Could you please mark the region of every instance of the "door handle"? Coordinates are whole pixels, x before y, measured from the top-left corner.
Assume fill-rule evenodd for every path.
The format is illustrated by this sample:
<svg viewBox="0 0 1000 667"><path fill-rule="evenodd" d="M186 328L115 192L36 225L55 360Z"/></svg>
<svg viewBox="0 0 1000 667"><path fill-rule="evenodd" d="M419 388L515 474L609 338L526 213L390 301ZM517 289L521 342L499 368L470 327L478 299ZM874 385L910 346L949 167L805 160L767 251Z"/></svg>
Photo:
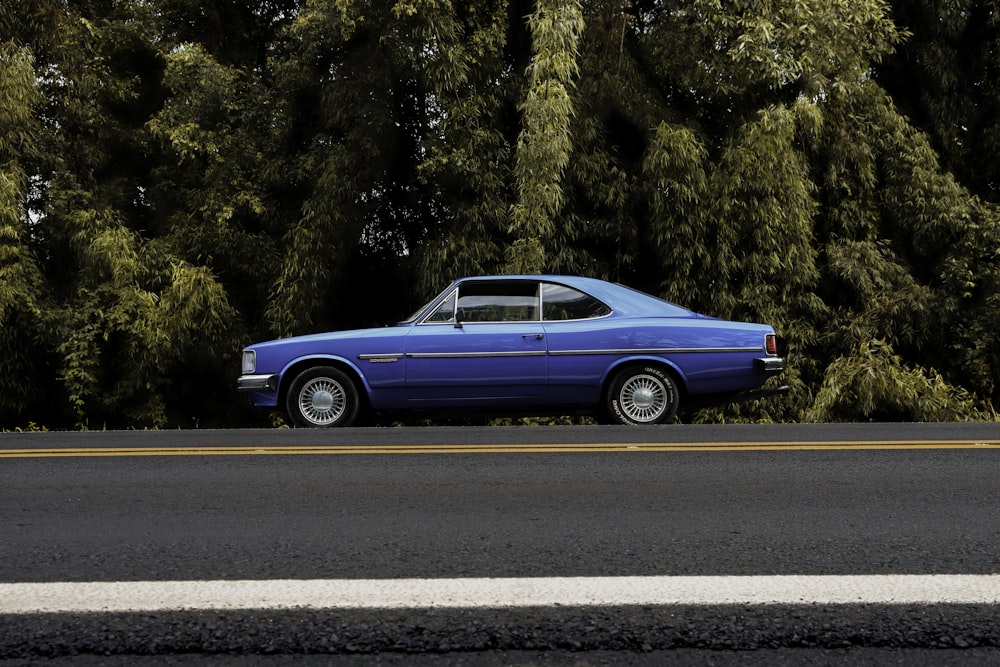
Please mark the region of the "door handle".
<svg viewBox="0 0 1000 667"><path fill-rule="evenodd" d="M534 334L526 334L522 335L522 339L526 339L533 338L537 340L542 340L544 336L545 335L540 333L536 333Z"/></svg>

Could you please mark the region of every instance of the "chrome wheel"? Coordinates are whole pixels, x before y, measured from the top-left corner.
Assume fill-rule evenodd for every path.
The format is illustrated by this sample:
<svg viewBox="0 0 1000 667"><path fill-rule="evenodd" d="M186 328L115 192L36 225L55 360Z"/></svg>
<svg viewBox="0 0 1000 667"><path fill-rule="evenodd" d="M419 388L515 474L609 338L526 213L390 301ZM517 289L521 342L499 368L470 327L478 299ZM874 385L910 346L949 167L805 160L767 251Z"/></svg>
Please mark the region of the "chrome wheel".
<svg viewBox="0 0 1000 667"><path fill-rule="evenodd" d="M670 375L661 369L653 366L637 367L623 369L611 383L606 406L607 414L615 421L625 424L657 424L670 420L676 413L678 406L676 385Z"/></svg>
<svg viewBox="0 0 1000 667"><path fill-rule="evenodd" d="M304 418L314 425L321 426L327 426L337 421L344 412L346 404L345 393L342 386L329 378L321 377L312 380L306 383L299 392L298 397L299 408Z"/></svg>
<svg viewBox="0 0 1000 667"><path fill-rule="evenodd" d="M646 423L656 421L663 413L667 403L665 386L659 379L649 375L639 375L629 378L620 391L621 409L633 421Z"/></svg>
<svg viewBox="0 0 1000 667"><path fill-rule="evenodd" d="M315 367L304 371L294 378L288 392L286 405L289 415L296 425L306 427L318 427L347 426L354 422L359 410L359 397L354 383L349 376L337 368L329 367Z"/></svg>

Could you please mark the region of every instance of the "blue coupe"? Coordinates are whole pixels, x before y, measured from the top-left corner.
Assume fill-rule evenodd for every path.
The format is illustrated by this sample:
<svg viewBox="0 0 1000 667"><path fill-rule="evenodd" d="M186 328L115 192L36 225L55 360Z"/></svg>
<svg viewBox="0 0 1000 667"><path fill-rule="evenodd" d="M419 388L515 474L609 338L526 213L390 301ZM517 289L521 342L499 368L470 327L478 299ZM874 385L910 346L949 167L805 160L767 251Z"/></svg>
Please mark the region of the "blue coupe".
<svg viewBox="0 0 1000 667"><path fill-rule="evenodd" d="M257 343L244 349L238 389L248 394L254 406L285 409L295 424L306 427L348 426L365 410L384 411L412 410L449 411L459 409L508 414L590 414L622 424L656 424L670 421L681 405L728 401L784 391L788 388L760 389L767 379L785 370L772 326L733 322L708 317L621 285L590 278L544 275L477 277L459 279L405 321L391 327L324 333Z"/></svg>

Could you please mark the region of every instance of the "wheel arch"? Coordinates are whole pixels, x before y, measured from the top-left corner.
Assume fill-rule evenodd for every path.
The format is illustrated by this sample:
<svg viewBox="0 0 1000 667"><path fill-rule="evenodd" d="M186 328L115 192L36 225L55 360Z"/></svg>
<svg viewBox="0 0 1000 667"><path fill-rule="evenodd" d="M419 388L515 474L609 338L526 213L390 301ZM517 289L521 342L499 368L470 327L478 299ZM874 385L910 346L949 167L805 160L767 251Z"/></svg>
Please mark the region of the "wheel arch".
<svg viewBox="0 0 1000 667"><path fill-rule="evenodd" d="M611 385L620 372L627 368L636 366L651 365L661 369L669 375L676 385L680 398L684 403L688 397L687 379L683 372L672 362L661 357L640 356L622 359L610 366L602 380L600 397L601 405L606 402Z"/></svg>
<svg viewBox="0 0 1000 667"><path fill-rule="evenodd" d="M287 399L288 391L295 378L302 372L311 368L326 366L335 368L345 373L353 383L363 407L370 406L369 386L359 369L344 358L329 356L310 356L297 359L284 368L280 375L277 397L279 406L284 405Z"/></svg>

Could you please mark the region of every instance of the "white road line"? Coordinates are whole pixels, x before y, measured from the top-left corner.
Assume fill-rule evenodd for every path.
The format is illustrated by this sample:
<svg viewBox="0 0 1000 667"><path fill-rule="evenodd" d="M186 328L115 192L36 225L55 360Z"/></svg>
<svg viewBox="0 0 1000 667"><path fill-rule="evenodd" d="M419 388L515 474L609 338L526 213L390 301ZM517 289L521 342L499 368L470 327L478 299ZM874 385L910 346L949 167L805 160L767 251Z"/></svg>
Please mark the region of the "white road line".
<svg viewBox="0 0 1000 667"><path fill-rule="evenodd" d="M95 612L316 608L320 609L482 608L569 606L776 604L1000 604L1000 574L988 575L709 576L587 577L351 580L283 580L8 583L0 584L0 613Z"/></svg>

